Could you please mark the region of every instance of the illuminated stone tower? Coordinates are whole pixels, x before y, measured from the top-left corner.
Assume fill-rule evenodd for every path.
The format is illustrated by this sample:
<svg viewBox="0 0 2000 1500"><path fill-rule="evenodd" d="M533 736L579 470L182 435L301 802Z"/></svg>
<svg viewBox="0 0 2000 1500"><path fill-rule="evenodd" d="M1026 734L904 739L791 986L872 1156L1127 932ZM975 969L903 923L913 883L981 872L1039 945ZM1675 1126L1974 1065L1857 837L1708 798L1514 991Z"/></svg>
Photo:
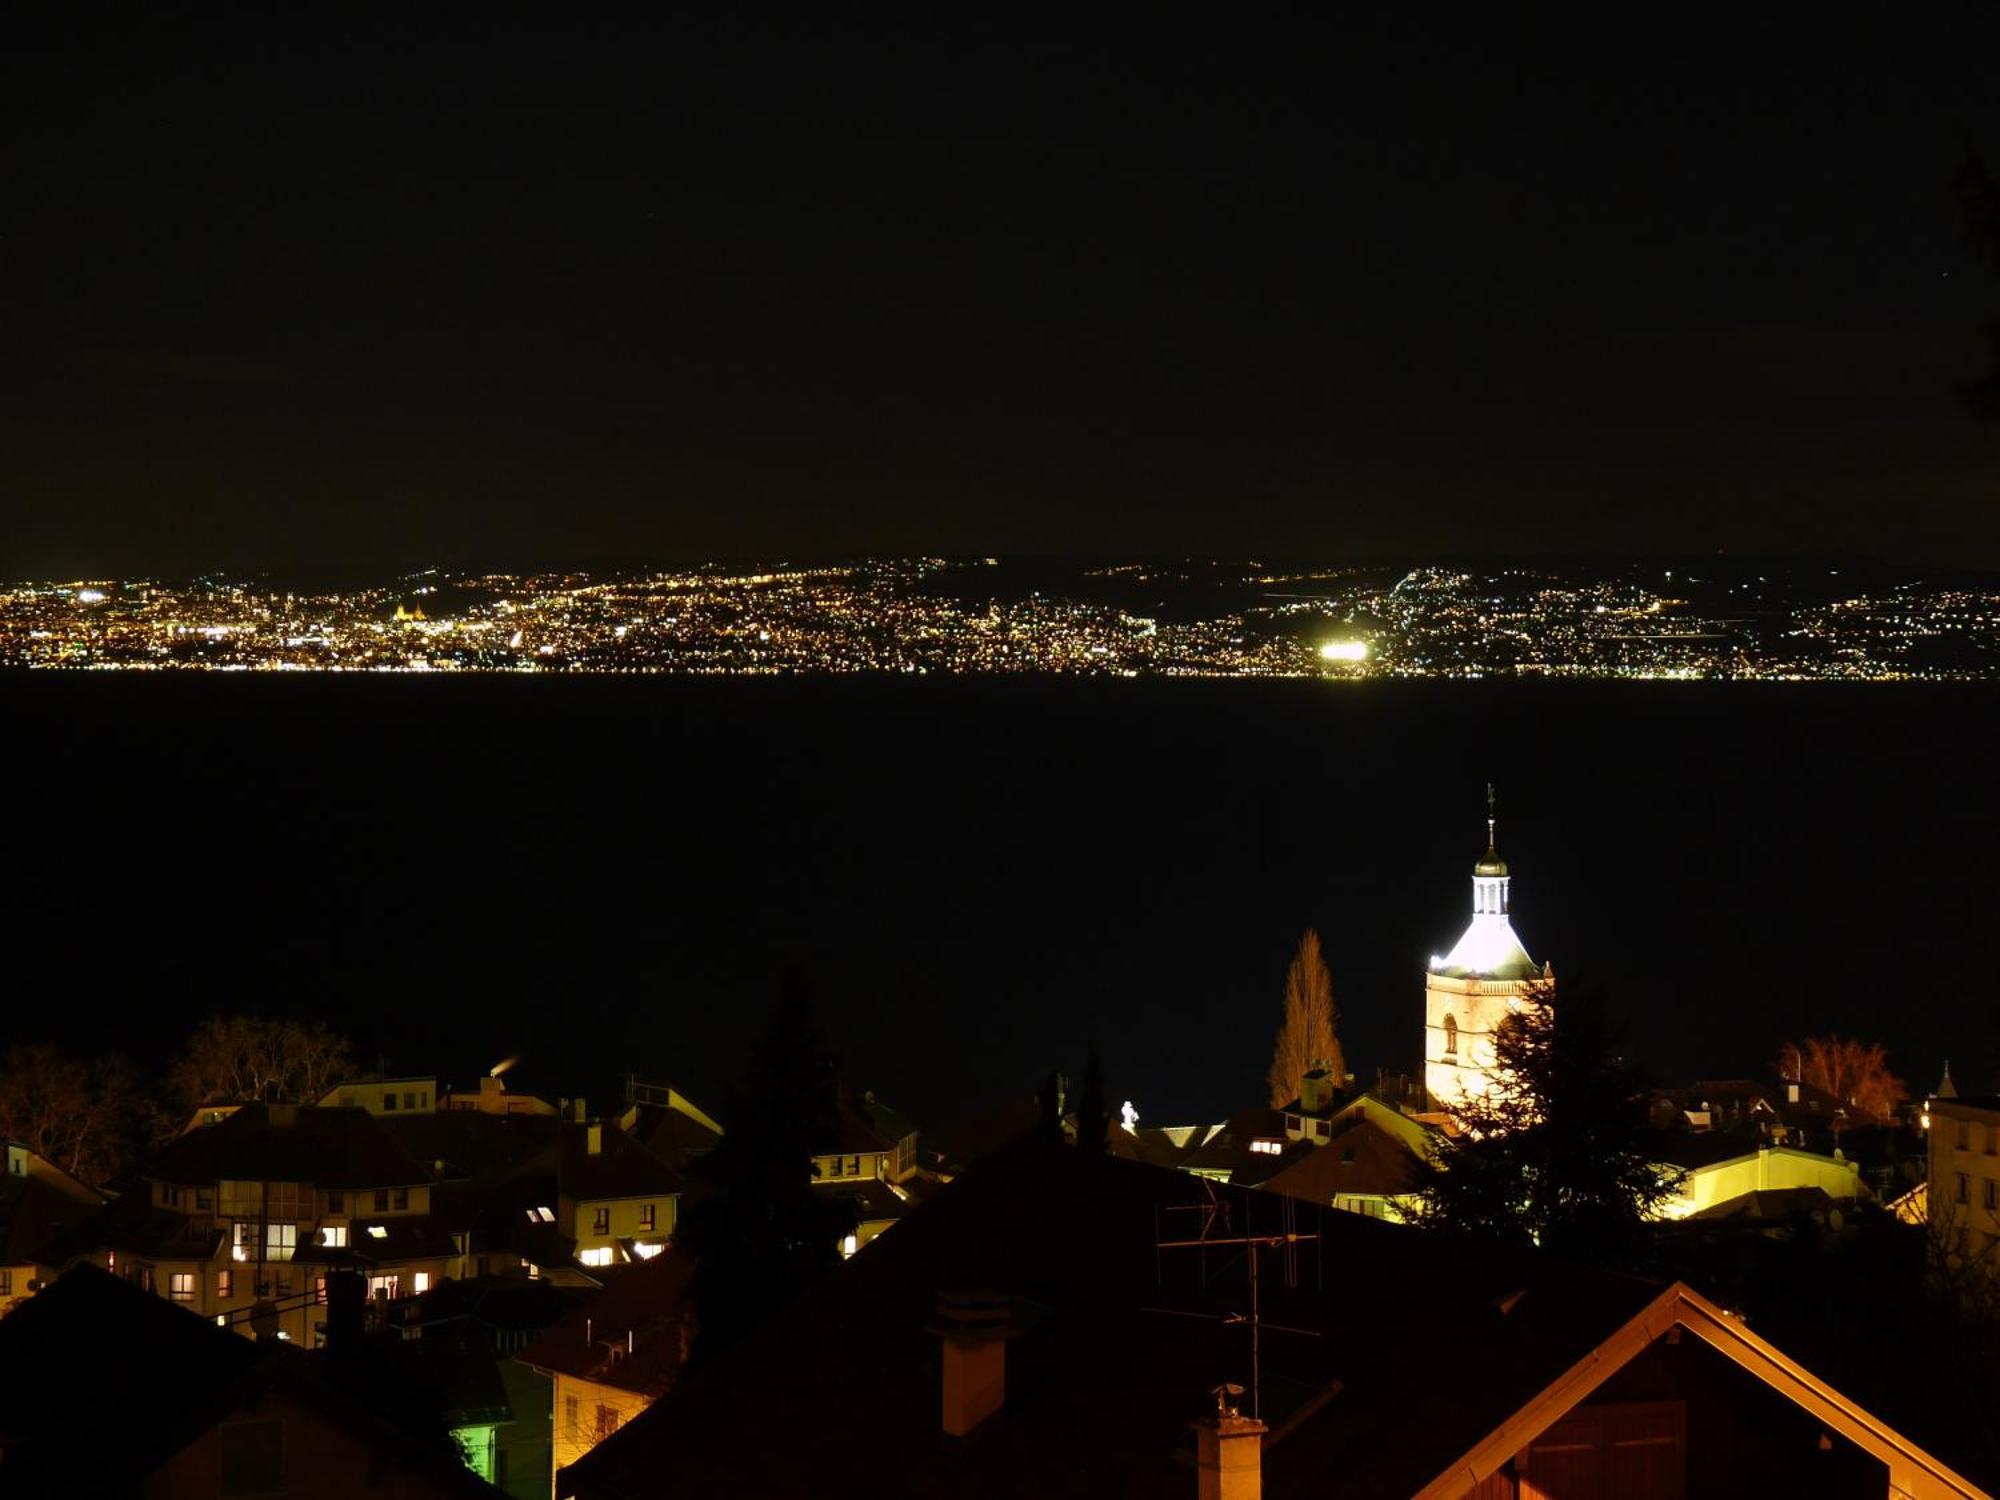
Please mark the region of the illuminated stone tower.
<svg viewBox="0 0 2000 1500"><path fill-rule="evenodd" d="M1488 846L1473 870L1473 914L1470 924L1447 955L1433 958L1426 973L1425 1082L1432 1108L1447 1110L1487 1089L1495 1059L1493 1035L1505 1016L1536 1004L1553 992L1553 966L1535 964L1509 923L1509 870L1497 853L1495 799L1488 785Z"/></svg>

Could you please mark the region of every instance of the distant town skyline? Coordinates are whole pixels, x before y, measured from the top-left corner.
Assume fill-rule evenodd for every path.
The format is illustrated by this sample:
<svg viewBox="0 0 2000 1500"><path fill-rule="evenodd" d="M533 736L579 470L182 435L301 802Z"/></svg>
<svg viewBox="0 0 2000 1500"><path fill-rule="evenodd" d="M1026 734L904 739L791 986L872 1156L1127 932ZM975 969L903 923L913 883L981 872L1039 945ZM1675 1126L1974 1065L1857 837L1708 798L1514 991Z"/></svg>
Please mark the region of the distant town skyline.
<svg viewBox="0 0 2000 1500"><path fill-rule="evenodd" d="M1268 678L1559 678L1955 681L2000 678L2000 578L1961 570L1930 574L1849 558L1416 565L1392 568L1183 561L1094 564L1041 559L914 558L770 567L512 573L430 570L355 588L310 590L267 579L117 580L0 586L0 665L64 669L628 673L698 676L901 674Z"/></svg>

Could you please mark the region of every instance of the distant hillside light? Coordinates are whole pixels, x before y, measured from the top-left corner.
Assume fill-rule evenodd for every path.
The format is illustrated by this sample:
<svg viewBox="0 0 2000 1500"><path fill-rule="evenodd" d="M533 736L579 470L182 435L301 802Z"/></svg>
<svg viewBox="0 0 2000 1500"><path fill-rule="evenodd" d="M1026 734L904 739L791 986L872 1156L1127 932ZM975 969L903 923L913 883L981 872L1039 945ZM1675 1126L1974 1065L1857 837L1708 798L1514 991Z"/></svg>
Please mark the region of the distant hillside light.
<svg viewBox="0 0 2000 1500"><path fill-rule="evenodd" d="M1369 657L1369 644L1364 640L1327 641L1319 647L1319 656L1327 662L1363 662Z"/></svg>

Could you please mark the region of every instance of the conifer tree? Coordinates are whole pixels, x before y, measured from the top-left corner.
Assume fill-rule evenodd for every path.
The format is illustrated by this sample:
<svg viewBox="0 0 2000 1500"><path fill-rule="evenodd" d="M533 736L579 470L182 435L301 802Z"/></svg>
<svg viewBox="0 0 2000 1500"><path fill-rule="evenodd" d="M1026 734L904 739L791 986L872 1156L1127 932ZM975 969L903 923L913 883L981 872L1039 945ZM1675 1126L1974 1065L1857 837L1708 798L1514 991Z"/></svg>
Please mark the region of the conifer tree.
<svg viewBox="0 0 2000 1500"><path fill-rule="evenodd" d="M1271 1105L1278 1108L1299 1096L1302 1078L1315 1068L1326 1068L1337 1082L1345 1078L1345 1059L1336 1034L1336 1014L1329 973L1322 957L1319 937L1315 929L1307 928L1288 971L1283 999L1284 1017L1277 1038L1268 1078Z"/></svg>
<svg viewBox="0 0 2000 1500"><path fill-rule="evenodd" d="M1629 1264L1638 1251L1647 1219L1677 1188L1673 1173L1661 1167L1647 1112L1646 1082L1619 1058L1600 1004L1585 992L1570 991L1558 1006L1548 997L1506 1018L1494 1035L1496 1062L1486 1093L1467 1099L1453 1110L1461 1129L1419 1162L1414 1220L1425 1226L1506 1244L1539 1245L1559 1255L1600 1264Z"/></svg>
<svg viewBox="0 0 2000 1500"><path fill-rule="evenodd" d="M833 1151L838 1123L837 1070L819 1032L806 984L794 971L786 976L776 1018L752 1052L742 1085L729 1091L724 1111L724 1134L699 1167L711 1190L683 1216L679 1240L698 1259L693 1286L699 1325L696 1358L705 1358L730 1343L839 1262L841 1239L855 1228L852 1201L813 1188L813 1157Z"/></svg>

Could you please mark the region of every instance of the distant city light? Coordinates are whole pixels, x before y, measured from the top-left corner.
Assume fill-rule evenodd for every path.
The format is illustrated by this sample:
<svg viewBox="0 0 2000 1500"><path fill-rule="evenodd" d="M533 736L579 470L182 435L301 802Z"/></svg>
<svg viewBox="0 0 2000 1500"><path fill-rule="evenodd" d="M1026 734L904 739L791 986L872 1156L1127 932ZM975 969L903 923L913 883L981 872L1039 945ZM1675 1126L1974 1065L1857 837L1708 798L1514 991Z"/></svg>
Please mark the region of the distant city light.
<svg viewBox="0 0 2000 1500"><path fill-rule="evenodd" d="M102 591L92 588L86 588L78 591L76 597L80 603L93 604L104 602L108 596Z"/></svg>
<svg viewBox="0 0 2000 1500"><path fill-rule="evenodd" d="M1370 654L1368 643L1363 640L1346 640L1342 641L1329 641L1320 645L1319 654L1322 659L1331 662L1364 662Z"/></svg>

